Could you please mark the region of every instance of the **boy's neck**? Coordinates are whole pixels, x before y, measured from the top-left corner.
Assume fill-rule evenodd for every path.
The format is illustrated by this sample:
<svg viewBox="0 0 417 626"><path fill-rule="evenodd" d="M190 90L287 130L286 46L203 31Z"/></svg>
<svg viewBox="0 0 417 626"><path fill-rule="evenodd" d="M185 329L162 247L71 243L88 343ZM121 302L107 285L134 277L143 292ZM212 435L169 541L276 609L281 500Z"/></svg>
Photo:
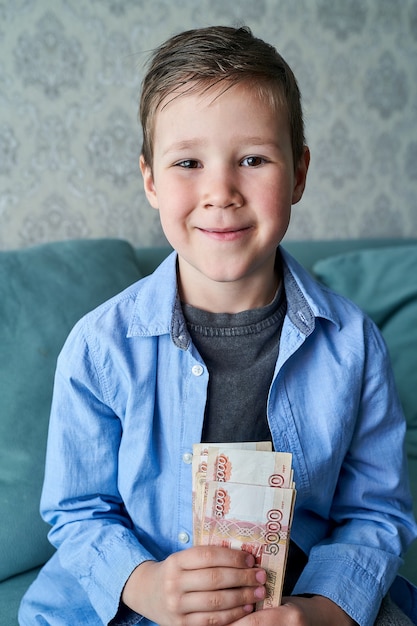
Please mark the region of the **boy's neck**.
<svg viewBox="0 0 417 626"><path fill-rule="evenodd" d="M186 285L181 278L181 270L178 271L178 282L181 300L185 303L197 308L214 313L237 313L266 306L272 302L281 283L281 272L276 267L274 272L268 276L254 276L252 280L247 278L241 281L225 282L203 281L197 277L192 281L188 275Z"/></svg>

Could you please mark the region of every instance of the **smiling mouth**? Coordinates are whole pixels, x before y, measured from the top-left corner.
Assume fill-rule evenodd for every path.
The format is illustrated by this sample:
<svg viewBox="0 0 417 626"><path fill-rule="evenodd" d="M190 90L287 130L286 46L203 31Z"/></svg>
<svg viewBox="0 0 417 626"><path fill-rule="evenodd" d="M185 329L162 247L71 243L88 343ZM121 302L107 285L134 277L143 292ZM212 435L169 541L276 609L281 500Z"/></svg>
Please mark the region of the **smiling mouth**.
<svg viewBox="0 0 417 626"><path fill-rule="evenodd" d="M199 231L213 239L221 241L232 241L240 238L248 232L252 228L248 226L242 226L244 227L228 228L198 228Z"/></svg>
<svg viewBox="0 0 417 626"><path fill-rule="evenodd" d="M250 227L246 226L241 226L243 227L219 228L199 228L201 231L214 234L231 234L245 231L249 230Z"/></svg>

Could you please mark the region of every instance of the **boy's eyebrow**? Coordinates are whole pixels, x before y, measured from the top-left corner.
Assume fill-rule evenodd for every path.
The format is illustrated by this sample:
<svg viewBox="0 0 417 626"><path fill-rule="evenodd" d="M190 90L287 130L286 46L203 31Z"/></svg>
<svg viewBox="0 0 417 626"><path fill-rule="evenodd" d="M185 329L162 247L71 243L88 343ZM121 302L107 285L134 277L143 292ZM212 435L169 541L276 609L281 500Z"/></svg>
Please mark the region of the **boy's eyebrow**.
<svg viewBox="0 0 417 626"><path fill-rule="evenodd" d="M169 145L166 149L163 154L168 154L172 152L184 151L195 148L195 147L203 145L208 142L204 140L196 138L197 139L183 140L179 141Z"/></svg>
<svg viewBox="0 0 417 626"><path fill-rule="evenodd" d="M168 154L172 152L185 151L198 147L203 146L209 142L205 139L201 138L194 138L196 139L182 140L169 145L166 149L163 154ZM243 146L249 145L250 146L263 146L276 148L279 142L258 136L244 136L238 139Z"/></svg>

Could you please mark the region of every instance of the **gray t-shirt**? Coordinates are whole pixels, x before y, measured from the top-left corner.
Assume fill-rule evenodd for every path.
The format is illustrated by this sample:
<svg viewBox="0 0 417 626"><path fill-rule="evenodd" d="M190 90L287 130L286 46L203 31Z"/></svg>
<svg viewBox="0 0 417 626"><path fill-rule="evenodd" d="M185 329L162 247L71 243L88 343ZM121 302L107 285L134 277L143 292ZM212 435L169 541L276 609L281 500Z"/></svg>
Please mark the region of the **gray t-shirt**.
<svg viewBox="0 0 417 626"><path fill-rule="evenodd" d="M205 413L202 438L202 442L223 442L272 440L267 420L267 398L278 354L280 334L286 310L285 292L281 286L272 302L267 306L234 314L208 312L186 304L182 305L184 314L191 337L206 365L209 373L208 396Z"/></svg>

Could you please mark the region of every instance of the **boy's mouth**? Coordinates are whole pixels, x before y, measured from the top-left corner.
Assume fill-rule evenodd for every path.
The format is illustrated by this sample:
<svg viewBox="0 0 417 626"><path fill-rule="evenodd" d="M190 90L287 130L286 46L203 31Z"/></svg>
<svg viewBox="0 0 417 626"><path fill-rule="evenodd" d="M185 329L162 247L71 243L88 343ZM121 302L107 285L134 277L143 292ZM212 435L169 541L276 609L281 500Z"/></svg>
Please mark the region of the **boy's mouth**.
<svg viewBox="0 0 417 626"><path fill-rule="evenodd" d="M239 238L250 230L250 226L245 226L241 227L217 228L198 228L202 233L207 235L212 238L218 240L229 241L234 240Z"/></svg>

